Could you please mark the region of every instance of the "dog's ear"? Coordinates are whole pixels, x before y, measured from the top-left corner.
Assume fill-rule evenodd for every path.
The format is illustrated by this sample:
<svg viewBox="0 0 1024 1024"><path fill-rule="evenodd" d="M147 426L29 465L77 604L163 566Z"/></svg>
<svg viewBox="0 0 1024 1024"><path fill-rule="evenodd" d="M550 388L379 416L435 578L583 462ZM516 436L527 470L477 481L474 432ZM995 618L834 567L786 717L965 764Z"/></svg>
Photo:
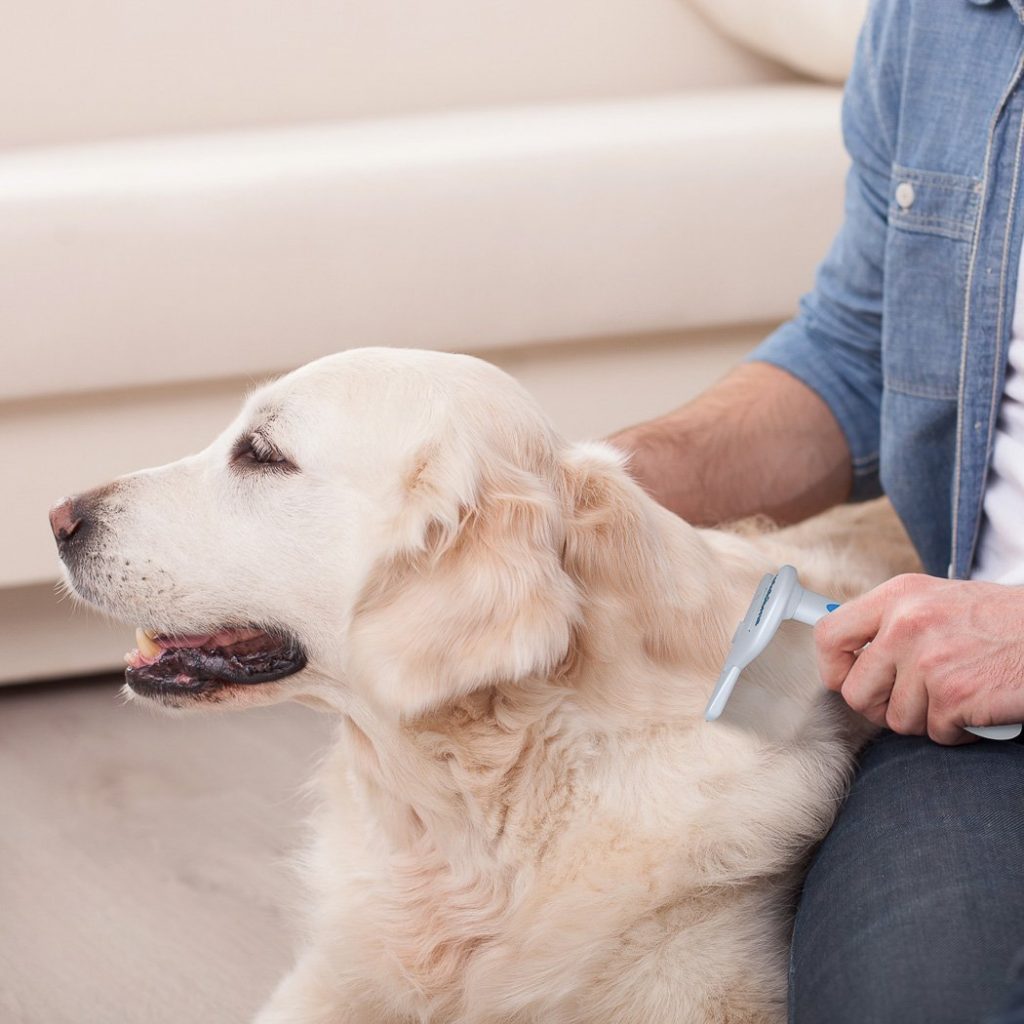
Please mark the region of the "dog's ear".
<svg viewBox="0 0 1024 1024"><path fill-rule="evenodd" d="M562 567L584 597L585 621L579 632L578 657L597 663L623 662L630 655L620 643L632 635L648 664L678 666L717 648L717 629L712 612L717 603L709 588L717 575L710 551L675 515L649 499L626 471L627 456L605 443L594 442L572 445L562 456L563 497L567 508Z"/></svg>
<svg viewBox="0 0 1024 1024"><path fill-rule="evenodd" d="M470 461L428 450L420 454L407 479L407 502L396 528L398 550L379 568L355 610L349 647L377 702L404 716L412 716L489 684L550 675L569 652L580 611L580 596L561 563L565 538L564 508L559 493L540 473L529 472L503 458L491 457L471 476L465 470Z"/></svg>
<svg viewBox="0 0 1024 1024"><path fill-rule="evenodd" d="M588 590L595 593L611 588L624 594L636 594L648 585L664 556L654 549L657 533L649 521L654 506L643 500L638 487L625 472L625 456L604 442L574 444L565 454L562 465L565 500L569 512L566 522L566 540L563 558L565 569Z"/></svg>

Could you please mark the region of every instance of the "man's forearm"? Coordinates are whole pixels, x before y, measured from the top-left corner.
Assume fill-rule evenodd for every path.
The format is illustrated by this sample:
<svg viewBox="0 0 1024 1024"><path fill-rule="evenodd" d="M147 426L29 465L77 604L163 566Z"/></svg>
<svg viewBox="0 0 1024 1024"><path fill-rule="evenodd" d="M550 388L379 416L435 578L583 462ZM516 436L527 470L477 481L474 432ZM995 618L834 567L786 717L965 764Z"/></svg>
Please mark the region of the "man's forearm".
<svg viewBox="0 0 1024 1024"><path fill-rule="evenodd" d="M657 500L694 524L714 524L762 512L781 522L797 521L845 500L851 489L852 473L849 449L838 424L824 401L801 381L773 365L755 362L741 365L696 400L660 418L620 431L608 440L630 454L630 471Z"/></svg>

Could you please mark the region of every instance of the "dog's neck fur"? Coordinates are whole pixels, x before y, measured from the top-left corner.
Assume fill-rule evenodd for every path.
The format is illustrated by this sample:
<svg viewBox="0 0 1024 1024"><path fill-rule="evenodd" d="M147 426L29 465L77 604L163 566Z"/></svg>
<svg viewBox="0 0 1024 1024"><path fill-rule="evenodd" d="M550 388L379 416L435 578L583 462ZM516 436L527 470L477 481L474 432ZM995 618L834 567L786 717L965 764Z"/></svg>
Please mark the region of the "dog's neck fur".
<svg viewBox="0 0 1024 1024"><path fill-rule="evenodd" d="M599 472L579 475L567 489L564 538L559 538L560 569L579 598L572 638L557 664L542 673L483 685L402 717L392 706L363 696L344 709L342 737L323 779L335 796L326 806L353 808L330 828L342 858L353 827L361 831L369 875L377 879L372 899L390 955L430 1007L435 1019L450 1019L488 971L488 960L474 961L481 949L500 950L516 919L549 895L577 885L591 870L596 891L610 882L633 889L629 898L592 904L575 925L586 933L618 934L642 909L671 898L680 883L671 855L672 838L624 825L606 768L618 771L626 793L645 783L622 762L665 740L678 757L681 802L704 800L686 780L689 765L705 764L701 747L712 745L723 763L755 754L749 736L732 729L710 736L701 726L702 712L738 618L742 615L766 558L744 537L695 530L652 502L616 465ZM731 813L722 801L695 828L715 838L714 851L686 870L701 912L717 886L766 870L762 849L753 857L746 831L731 845L725 842L714 812ZM630 834L629 841L604 845L591 861L586 851L595 836ZM375 595L373 607L396 611L393 602L408 590L398 582L396 591ZM636 877L637 850L651 850L649 869ZM351 692L374 693L370 678L352 681ZM373 636L396 617L371 621ZM410 626L408 605L400 607L397 620ZM755 828L759 807L744 812Z"/></svg>
<svg viewBox="0 0 1024 1024"><path fill-rule="evenodd" d="M519 776L548 780L551 790L541 802L552 808L571 797L572 780L564 775L585 749L598 757L603 740L620 729L695 728L736 622L756 579L746 541L698 531L655 504L616 466L577 477L562 564L581 594L581 617L563 661L549 674L489 685L404 720L366 705L351 709L344 720L351 766L360 784L374 791L386 834L397 849L414 847L427 834L443 835L499 858L504 847L515 861L516 829L554 828L557 823L516 821L516 786ZM674 714L665 720L665 692L676 695ZM546 762L547 770L522 771L530 760ZM574 702L575 715L560 714L567 702ZM544 850L533 834L530 848ZM723 601L722 589L735 592ZM445 852L457 859L458 848Z"/></svg>

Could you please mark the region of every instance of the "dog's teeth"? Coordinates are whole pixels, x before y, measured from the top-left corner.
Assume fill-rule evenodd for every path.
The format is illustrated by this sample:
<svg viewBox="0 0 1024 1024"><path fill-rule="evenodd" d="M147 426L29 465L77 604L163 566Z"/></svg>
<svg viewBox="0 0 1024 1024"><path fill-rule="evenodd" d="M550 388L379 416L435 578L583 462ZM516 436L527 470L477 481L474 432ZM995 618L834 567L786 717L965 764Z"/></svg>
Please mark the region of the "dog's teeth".
<svg viewBox="0 0 1024 1024"><path fill-rule="evenodd" d="M135 633L135 638L138 649L140 653L149 658L156 658L161 654L162 649L153 639L149 631L137 627Z"/></svg>

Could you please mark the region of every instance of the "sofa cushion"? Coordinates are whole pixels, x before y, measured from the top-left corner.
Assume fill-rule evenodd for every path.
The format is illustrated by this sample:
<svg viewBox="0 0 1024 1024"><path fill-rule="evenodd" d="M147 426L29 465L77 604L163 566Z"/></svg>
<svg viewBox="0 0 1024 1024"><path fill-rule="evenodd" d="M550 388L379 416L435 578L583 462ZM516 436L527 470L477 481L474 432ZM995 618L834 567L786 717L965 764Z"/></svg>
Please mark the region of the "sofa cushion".
<svg viewBox="0 0 1024 1024"><path fill-rule="evenodd" d="M757 53L777 60L794 70L818 79L834 82L844 81L850 69L857 35L866 12L867 0L692 0L693 4L714 24L728 35Z"/></svg>
<svg viewBox="0 0 1024 1024"><path fill-rule="evenodd" d="M785 77L785 73L710 27L684 0L408 0L353 0L291 3L280 0L104 0L31 0L4 4L0 38L0 147L88 142L117 137L271 127L315 121L409 115L444 109L634 97L664 92L749 84Z"/></svg>

